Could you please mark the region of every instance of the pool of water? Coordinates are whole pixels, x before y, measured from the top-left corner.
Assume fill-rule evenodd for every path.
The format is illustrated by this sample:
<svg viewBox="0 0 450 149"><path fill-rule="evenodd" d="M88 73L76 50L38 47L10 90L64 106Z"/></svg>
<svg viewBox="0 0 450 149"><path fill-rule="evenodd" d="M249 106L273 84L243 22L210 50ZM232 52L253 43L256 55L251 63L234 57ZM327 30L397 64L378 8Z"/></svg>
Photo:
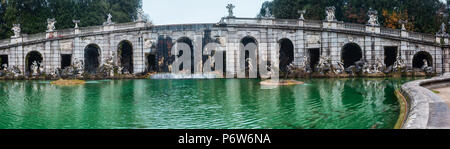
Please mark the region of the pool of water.
<svg viewBox="0 0 450 149"><path fill-rule="evenodd" d="M304 79L305 85L279 87L271 89L263 89L259 84L260 80L218 79L215 80L131 80L109 81L89 81L85 85L66 87L50 85L48 81L0 81L0 129L67 129L157 129L300 129L350 129L393 128L398 118L399 106L394 94L394 88L412 79Z"/></svg>

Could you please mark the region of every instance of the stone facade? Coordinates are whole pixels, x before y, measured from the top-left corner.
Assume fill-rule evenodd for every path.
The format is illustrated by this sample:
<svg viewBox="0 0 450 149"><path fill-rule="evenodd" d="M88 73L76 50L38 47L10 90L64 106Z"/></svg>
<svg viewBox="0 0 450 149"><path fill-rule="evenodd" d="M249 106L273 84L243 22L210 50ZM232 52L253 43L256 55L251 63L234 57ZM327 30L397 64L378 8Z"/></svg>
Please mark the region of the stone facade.
<svg viewBox="0 0 450 149"><path fill-rule="evenodd" d="M226 49L226 69L230 77L235 77L236 71L239 65L239 46L243 38L249 37L255 40L258 47L258 56L270 59L276 59L277 52L280 48L279 41L283 39L287 39L292 42L294 48L293 52L294 58L293 64L298 67L303 60L304 55L309 56L308 49L320 49L320 55L330 56L333 63L341 62L343 47L348 44L353 43L359 46L364 59L369 63L374 63L376 59L384 60L386 47L396 47L399 55L407 62L407 68L412 69L414 56L419 52L424 51L432 56L432 65L434 73L442 73L450 71L449 59L450 55L450 48L447 37L441 37L399 30L387 29L376 26L353 24L335 21L328 22L305 20L294 20L242 18L229 17L222 19L219 23L209 24L167 25L154 26L141 22L135 22L120 24L107 24L100 26L62 30L33 35L25 35L5 40L0 40L0 55L8 55L8 66L18 66L22 71L26 70L26 57L29 52L36 51L42 54L45 71L61 67L61 54L72 55L72 62L76 59L84 59L85 48L89 45L96 45L99 49L100 65L105 63L106 58L115 55L115 64L119 63L117 59L119 44L124 41L131 43L133 50L132 62L135 74L145 72L147 67L146 54L155 53L159 45L158 37L170 37L173 43L184 37L189 39L194 43L201 43L205 38L216 39L226 43L221 43ZM145 41L154 41L151 46L145 45ZM193 44L194 48L203 45Z"/></svg>

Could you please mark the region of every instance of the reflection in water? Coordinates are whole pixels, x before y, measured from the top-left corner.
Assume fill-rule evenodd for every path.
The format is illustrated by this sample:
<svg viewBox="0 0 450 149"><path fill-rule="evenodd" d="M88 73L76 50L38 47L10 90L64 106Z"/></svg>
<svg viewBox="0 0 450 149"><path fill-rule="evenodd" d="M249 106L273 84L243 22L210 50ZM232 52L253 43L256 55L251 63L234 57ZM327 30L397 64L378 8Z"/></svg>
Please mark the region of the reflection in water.
<svg viewBox="0 0 450 149"><path fill-rule="evenodd" d="M307 84L295 86L286 86L269 89L260 89L259 80L218 79L216 80L140 80L100 81L79 86L63 87L51 85L47 83L28 81L0 81L0 128L73 128L77 129L88 128L163 128L175 128L184 129L198 128L202 129L217 128L221 129L234 128L272 128L305 129L318 128L322 129L337 128L392 128L397 120L399 109L393 90L409 79L323 79L301 80Z"/></svg>

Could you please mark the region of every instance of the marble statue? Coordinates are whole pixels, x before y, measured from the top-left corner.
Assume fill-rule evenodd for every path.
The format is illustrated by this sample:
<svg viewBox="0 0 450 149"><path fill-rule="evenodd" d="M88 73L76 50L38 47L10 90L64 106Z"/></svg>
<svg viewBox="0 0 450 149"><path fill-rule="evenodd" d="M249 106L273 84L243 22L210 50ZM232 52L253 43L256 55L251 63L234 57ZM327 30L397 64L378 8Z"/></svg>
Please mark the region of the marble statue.
<svg viewBox="0 0 450 149"><path fill-rule="evenodd" d="M331 64L331 62L330 58L325 56L321 56L323 57L320 57L319 64L317 66L317 71L323 74L324 73L325 73L330 70L331 66L330 62Z"/></svg>
<svg viewBox="0 0 450 149"><path fill-rule="evenodd" d="M422 70L427 73L431 73L432 71L432 67L431 67L426 59L423 60L424 65L422 66Z"/></svg>
<svg viewBox="0 0 450 149"><path fill-rule="evenodd" d="M399 23L402 24L402 30L406 30L405 24L409 23L408 22L407 20L399 20Z"/></svg>
<svg viewBox="0 0 450 149"><path fill-rule="evenodd" d="M112 15L109 13L107 16L107 21L102 24L105 25L111 25L115 23L113 22L112 21Z"/></svg>
<svg viewBox="0 0 450 149"><path fill-rule="evenodd" d="M365 63L362 70L363 70L363 73L368 74L372 74L373 73L371 69L371 65L369 63Z"/></svg>
<svg viewBox="0 0 450 149"><path fill-rule="evenodd" d="M13 38L17 38L21 36L20 33L21 35L21 31L20 24L13 24L12 32L13 31L14 32L14 36L10 37Z"/></svg>
<svg viewBox="0 0 450 149"><path fill-rule="evenodd" d="M53 32L56 28L55 27L55 23L57 23L57 22L54 18L52 19L47 19L47 31L49 32Z"/></svg>
<svg viewBox="0 0 450 149"><path fill-rule="evenodd" d="M296 11L300 14L300 18L299 19L301 20L305 20L304 15L306 12L306 10L298 10L300 11Z"/></svg>
<svg viewBox="0 0 450 149"><path fill-rule="evenodd" d="M8 65L7 64L3 64L2 66L4 71L7 71L8 69Z"/></svg>
<svg viewBox="0 0 450 149"><path fill-rule="evenodd" d="M139 21L144 21L144 11L141 9L140 8L137 12L137 20L135 21L141 22Z"/></svg>
<svg viewBox="0 0 450 149"><path fill-rule="evenodd" d="M385 66L379 58L377 58L376 61L374 68L373 73L379 73L383 72L383 70Z"/></svg>
<svg viewBox="0 0 450 149"><path fill-rule="evenodd" d="M120 67L119 65L118 70L118 74L121 75L123 74L123 67Z"/></svg>
<svg viewBox="0 0 450 149"><path fill-rule="evenodd" d="M404 61L401 56L397 56L397 60L398 61L394 62L393 69L395 72L401 71L405 69L406 67L406 65Z"/></svg>
<svg viewBox="0 0 450 149"><path fill-rule="evenodd" d="M233 8L234 10L235 6L234 5L230 3L230 5L229 3L226 7L228 10L228 17L233 18L234 16Z"/></svg>
<svg viewBox="0 0 450 149"><path fill-rule="evenodd" d="M75 25L75 27L73 28L78 29L79 28L78 23L80 23L80 20L72 20Z"/></svg>
<svg viewBox="0 0 450 149"><path fill-rule="evenodd" d="M31 63L33 64L30 66L31 70L33 76L37 76L38 74L38 70L39 68L38 63L39 62L35 61Z"/></svg>
<svg viewBox="0 0 450 149"><path fill-rule="evenodd" d="M264 17L270 19L274 18L274 17L271 13L269 8L267 7L266 6L265 12L266 12Z"/></svg>
<svg viewBox="0 0 450 149"><path fill-rule="evenodd" d="M370 9L368 13L369 18L368 23L369 25L374 26L379 26L378 17L378 12L376 10Z"/></svg>
<svg viewBox="0 0 450 149"><path fill-rule="evenodd" d="M438 33L436 34L439 35L444 36L448 35L446 31L446 24L444 23L442 23L440 27L440 29Z"/></svg>
<svg viewBox="0 0 450 149"><path fill-rule="evenodd" d="M149 49L153 47L153 43L154 43L156 42L150 39L145 39L144 43L144 47L145 49Z"/></svg>
<svg viewBox="0 0 450 149"><path fill-rule="evenodd" d="M310 67L310 62L308 57L306 56L304 56L303 60L299 67L299 68L305 72L309 73L311 68Z"/></svg>
<svg viewBox="0 0 450 149"><path fill-rule="evenodd" d="M337 9L333 6L329 7L326 7L326 12L327 16L326 17L326 21L330 22L332 21L336 21L335 14L335 10Z"/></svg>
<svg viewBox="0 0 450 149"><path fill-rule="evenodd" d="M82 60L76 59L74 61L73 69L74 73L73 74L77 75L78 77L82 77L81 76L84 72L84 64Z"/></svg>
<svg viewBox="0 0 450 149"><path fill-rule="evenodd" d="M338 61L340 62L337 62L337 67L334 68L334 73L337 74L342 74L343 73L345 69L344 64L342 61Z"/></svg>
<svg viewBox="0 0 450 149"><path fill-rule="evenodd" d="M248 66L249 72L253 72L253 66L251 62L253 60L251 58L247 58L246 61L248 64Z"/></svg>

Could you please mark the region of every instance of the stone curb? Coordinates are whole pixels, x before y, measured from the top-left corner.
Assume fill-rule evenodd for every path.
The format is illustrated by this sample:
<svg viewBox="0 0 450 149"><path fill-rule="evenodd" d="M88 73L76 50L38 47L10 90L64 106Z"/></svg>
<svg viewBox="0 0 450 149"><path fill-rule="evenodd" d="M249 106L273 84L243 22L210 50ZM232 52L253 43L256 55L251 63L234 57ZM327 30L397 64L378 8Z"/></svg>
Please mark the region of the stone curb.
<svg viewBox="0 0 450 149"><path fill-rule="evenodd" d="M450 86L450 76L445 76L425 80L421 80L409 82L405 84L401 87L401 93L407 98L408 112L407 117L403 126L401 127L404 129L450 129L450 109L446 103L437 95L430 90L430 89L442 87L446 86Z"/></svg>

